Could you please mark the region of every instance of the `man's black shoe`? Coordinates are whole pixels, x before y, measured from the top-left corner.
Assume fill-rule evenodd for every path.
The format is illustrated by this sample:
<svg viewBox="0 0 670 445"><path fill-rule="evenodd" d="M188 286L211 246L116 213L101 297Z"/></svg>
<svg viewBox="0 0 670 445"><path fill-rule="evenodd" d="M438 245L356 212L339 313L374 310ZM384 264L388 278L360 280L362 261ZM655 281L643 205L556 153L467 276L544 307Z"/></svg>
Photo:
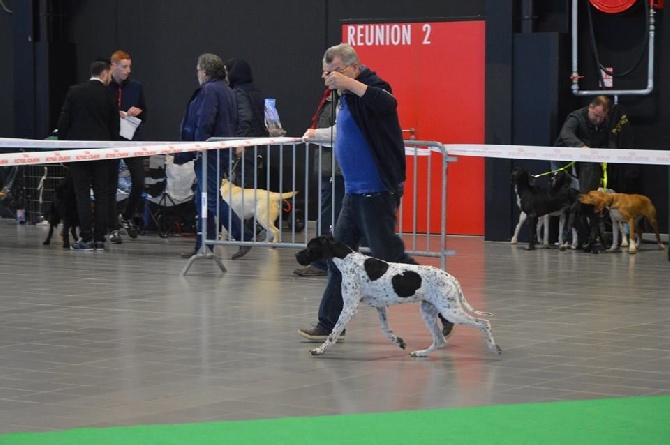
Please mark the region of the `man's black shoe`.
<svg viewBox="0 0 670 445"><path fill-rule="evenodd" d="M237 252L235 252L232 256L231 254L231 259L234 260L241 258L247 254L248 254L252 247L250 246L240 246L240 247Z"/></svg>
<svg viewBox="0 0 670 445"><path fill-rule="evenodd" d="M132 219L124 219L122 216L120 222L121 227L125 230L129 237L133 238L134 239L138 237L138 232L139 232Z"/></svg>

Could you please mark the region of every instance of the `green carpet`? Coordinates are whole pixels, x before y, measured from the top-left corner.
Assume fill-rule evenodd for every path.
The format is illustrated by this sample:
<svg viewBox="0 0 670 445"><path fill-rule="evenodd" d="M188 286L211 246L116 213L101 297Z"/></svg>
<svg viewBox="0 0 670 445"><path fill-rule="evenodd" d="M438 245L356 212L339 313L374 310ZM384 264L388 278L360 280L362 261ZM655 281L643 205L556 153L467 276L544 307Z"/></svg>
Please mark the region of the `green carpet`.
<svg viewBox="0 0 670 445"><path fill-rule="evenodd" d="M92 429L80 429L43 433L13 433L0 436L0 445L82 445L86 444L105 445L187 445L223 444L246 445L270 444L275 445L314 445L322 443L367 445L462 444L589 444L670 444L670 396L624 398L532 404L506 405L471 408L395 412L387 413L222 422L195 424L139 426Z"/></svg>

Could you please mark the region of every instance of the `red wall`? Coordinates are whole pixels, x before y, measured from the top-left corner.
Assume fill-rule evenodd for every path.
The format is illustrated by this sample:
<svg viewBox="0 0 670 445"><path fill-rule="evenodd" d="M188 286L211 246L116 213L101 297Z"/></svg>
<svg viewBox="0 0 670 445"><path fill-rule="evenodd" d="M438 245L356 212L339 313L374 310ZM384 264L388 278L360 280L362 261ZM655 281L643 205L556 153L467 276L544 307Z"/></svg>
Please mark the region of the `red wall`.
<svg viewBox="0 0 670 445"><path fill-rule="evenodd" d="M470 21L401 23L360 23L342 25L342 39L356 48L361 63L369 67L390 83L399 102L399 115L403 129L414 129L414 133L406 132L406 139L413 135L416 140L438 141L444 144L455 143L484 143L484 123L485 21ZM447 232L451 234L484 235L484 162L482 158L463 157L448 165L447 200ZM416 231L438 233L441 216L441 155L432 155L431 180L431 197L428 203L427 158L418 158L417 163L419 176ZM404 211L402 225L406 232L415 224L410 212ZM409 186L402 205L414 206L413 191ZM408 186L412 184L414 159L408 156ZM430 224L426 221L430 205Z"/></svg>

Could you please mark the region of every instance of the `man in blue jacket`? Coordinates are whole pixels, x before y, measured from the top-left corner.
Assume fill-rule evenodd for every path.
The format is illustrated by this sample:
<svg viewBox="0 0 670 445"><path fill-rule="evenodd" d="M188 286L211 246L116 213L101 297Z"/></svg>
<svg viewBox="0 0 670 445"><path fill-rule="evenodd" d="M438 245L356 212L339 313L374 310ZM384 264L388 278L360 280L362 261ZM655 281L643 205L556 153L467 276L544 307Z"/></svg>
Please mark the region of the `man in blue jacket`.
<svg viewBox="0 0 670 445"><path fill-rule="evenodd" d="M361 65L354 48L347 44L341 44L328 48L323 59L325 87L336 90L340 95L338 116L336 122L335 154L344 176L345 192L341 210L334 229L334 238L358 251L361 239L365 239L372 255L385 261L412 264L419 264L406 253L403 241L396 233L397 212L404 189L406 174L405 148L397 111L397 103L389 84L368 68ZM325 340L337 322L343 307L341 288L342 277L338 269L330 262L329 267L328 282L321 301L318 313L318 323L312 328L300 329L299 334L311 341L321 342ZM444 337L450 336L454 324L442 318ZM343 340L345 336L344 330L338 339Z"/></svg>
<svg viewBox="0 0 670 445"><path fill-rule="evenodd" d="M206 53L199 56L196 68L199 86L194 92L189 101L181 127L181 141L205 141L212 137L230 137L234 136L237 109L234 94L226 82L226 71L224 63L217 55ZM197 183L195 194L196 209L199 215L198 222L198 231L202 232L201 195L204 186L207 193L207 240L216 239L218 232L214 219L215 214L219 217L219 221L237 241L253 241L254 232L246 228L241 220L220 196L221 175L229 170L230 150L206 150L201 156L191 152L179 153L175 154L175 163L184 163L196 158L194 165ZM197 235L194 250L180 254L183 258L188 258L198 253L202 246L201 236ZM242 246L230 257L234 260L240 258L250 252L251 246ZM203 184L203 156L207 156L207 182ZM229 213L231 216L229 225Z"/></svg>

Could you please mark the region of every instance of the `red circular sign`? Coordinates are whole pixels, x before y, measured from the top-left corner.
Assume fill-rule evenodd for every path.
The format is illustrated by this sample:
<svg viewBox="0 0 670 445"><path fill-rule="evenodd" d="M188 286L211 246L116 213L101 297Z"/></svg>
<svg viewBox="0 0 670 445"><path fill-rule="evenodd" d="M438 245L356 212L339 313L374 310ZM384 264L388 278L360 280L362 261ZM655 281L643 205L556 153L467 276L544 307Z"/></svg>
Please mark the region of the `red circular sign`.
<svg viewBox="0 0 670 445"><path fill-rule="evenodd" d="M630 8L637 0L589 0L592 5L599 10L606 13L619 13L624 11Z"/></svg>

